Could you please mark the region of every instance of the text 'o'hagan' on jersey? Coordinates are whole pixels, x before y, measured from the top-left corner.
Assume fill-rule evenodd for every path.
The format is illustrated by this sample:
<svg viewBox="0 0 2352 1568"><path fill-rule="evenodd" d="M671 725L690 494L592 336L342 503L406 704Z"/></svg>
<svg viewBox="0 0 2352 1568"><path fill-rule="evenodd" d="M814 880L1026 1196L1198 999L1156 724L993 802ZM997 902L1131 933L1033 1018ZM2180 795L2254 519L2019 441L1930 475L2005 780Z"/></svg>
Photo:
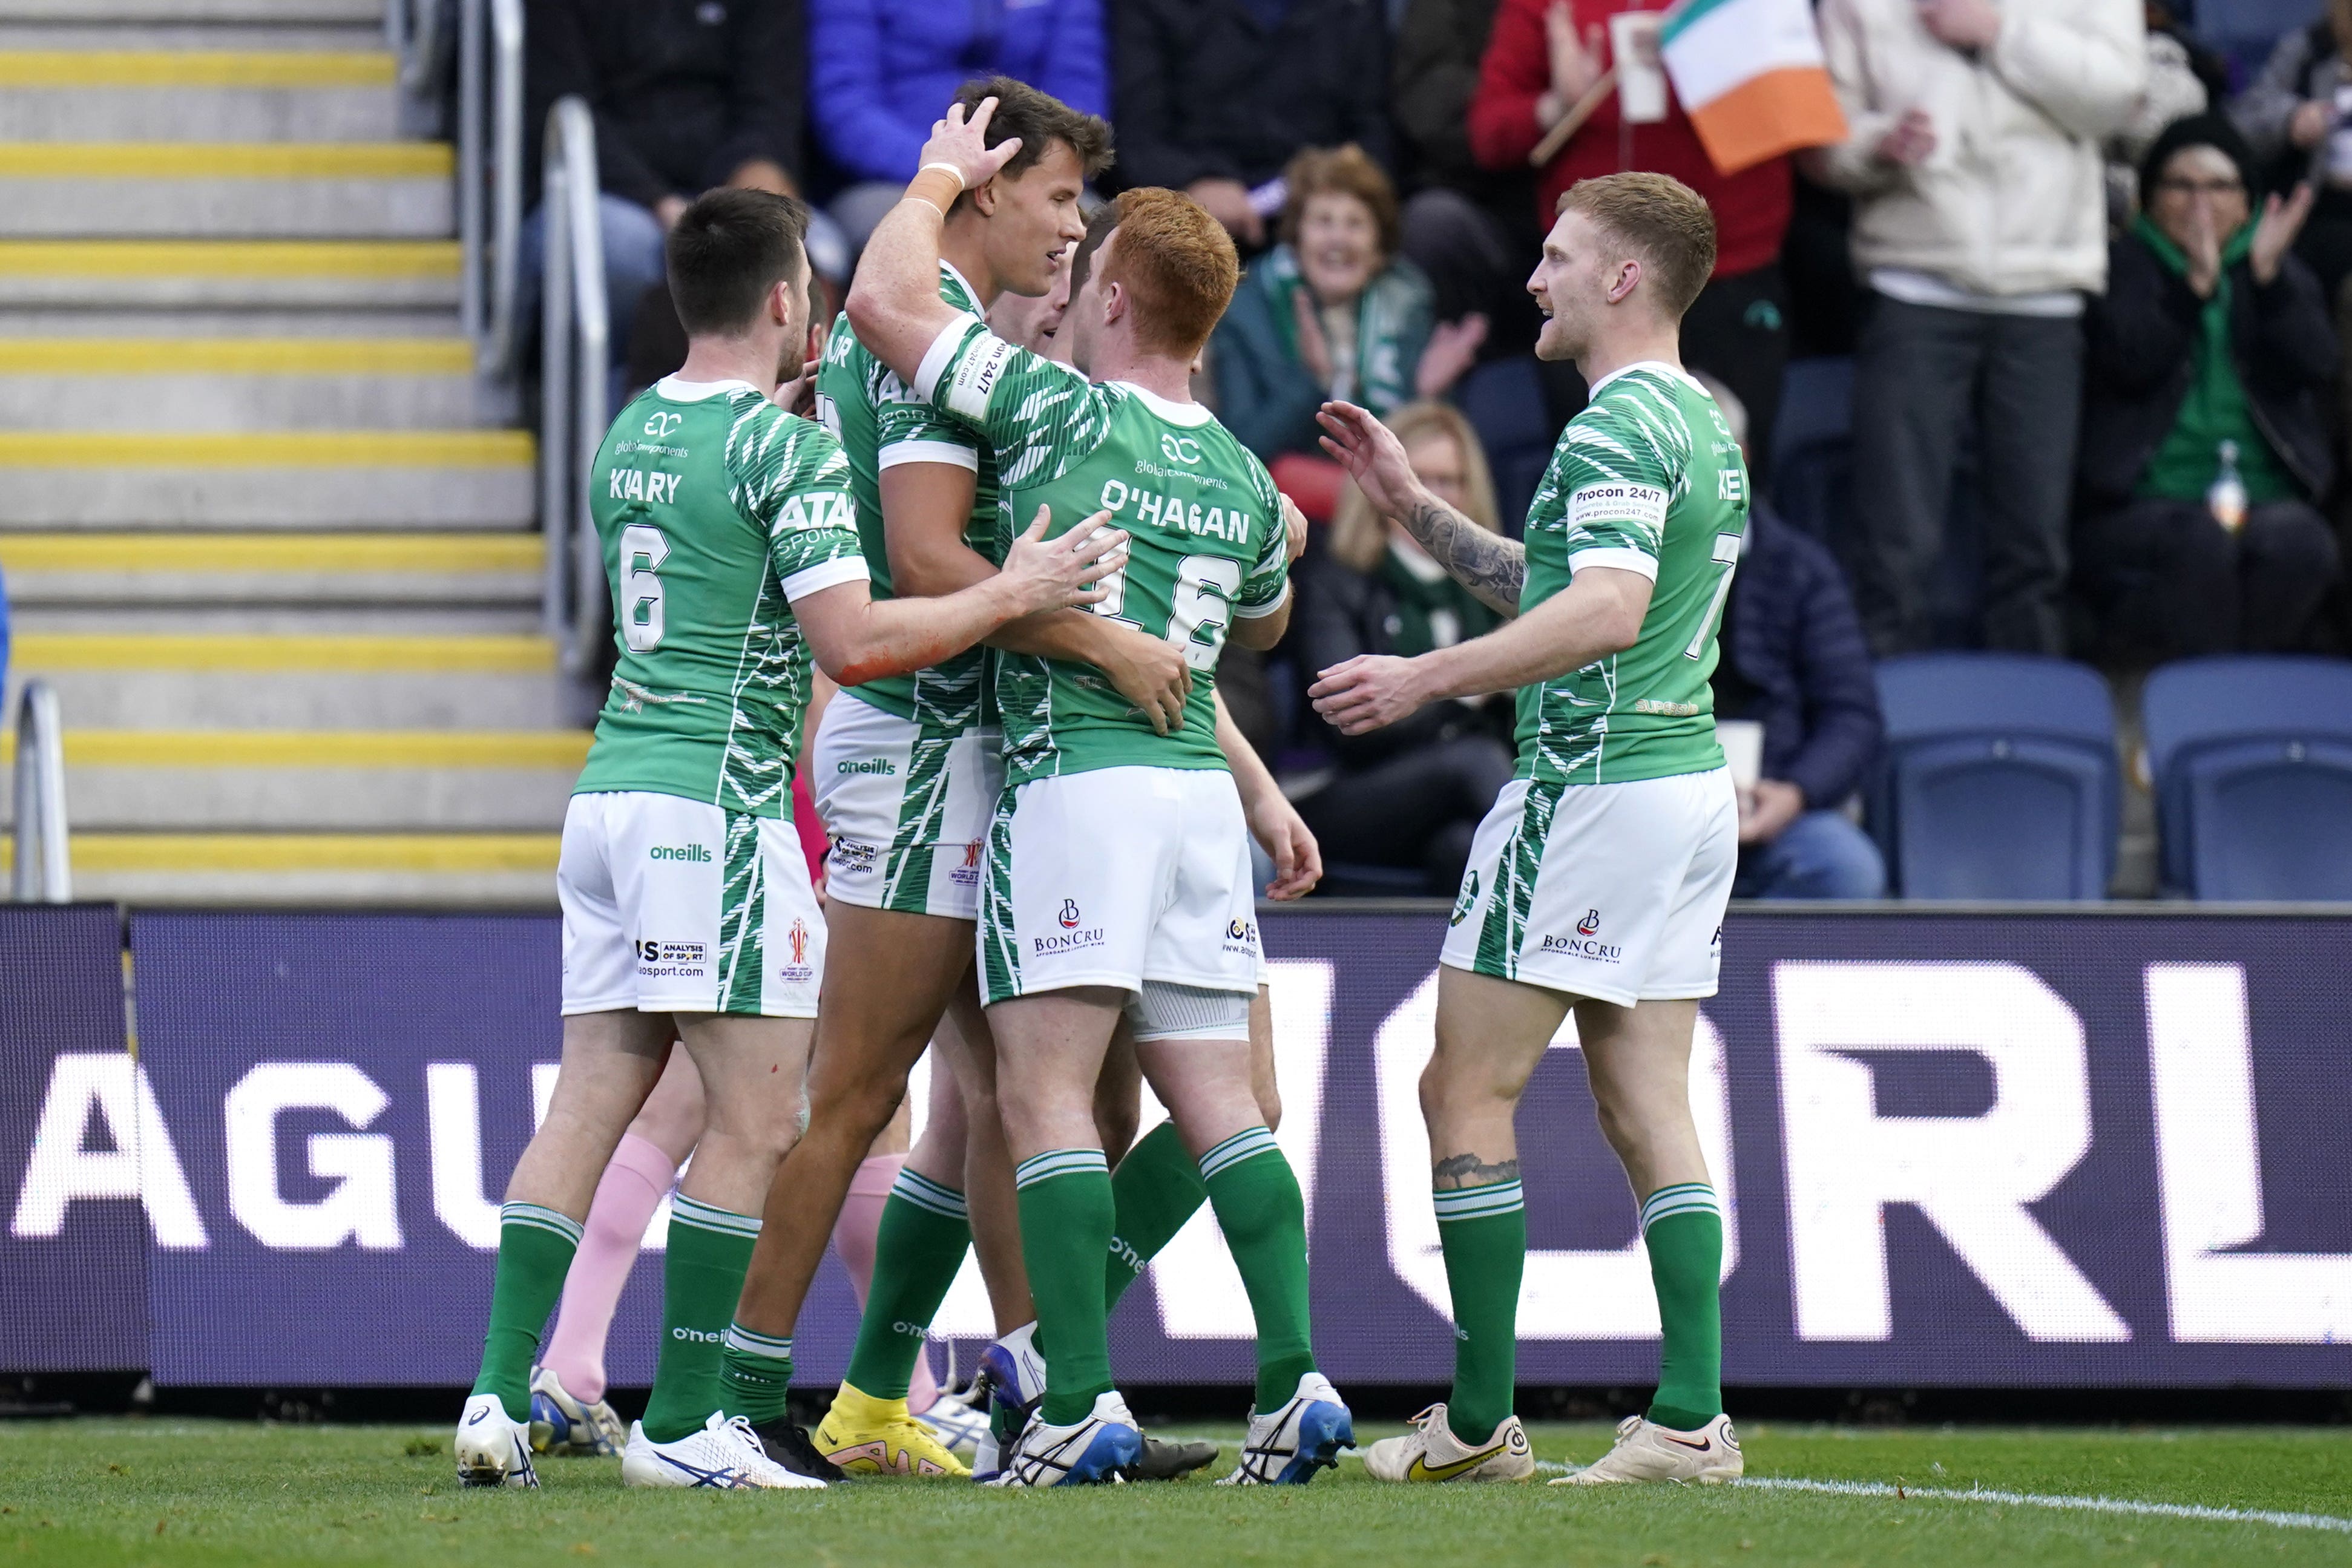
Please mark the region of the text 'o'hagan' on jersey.
<svg viewBox="0 0 2352 1568"><path fill-rule="evenodd" d="M790 784L810 689L812 660L791 601L866 575L841 445L822 426L782 412L747 382L689 383L667 377L630 402L600 445L590 476L590 508L601 541L615 617L618 660L577 793L633 789L677 795L761 817L788 817Z"/></svg>
<svg viewBox="0 0 2352 1568"><path fill-rule="evenodd" d="M895 597L880 495L880 474L897 465L922 463L949 464L973 471L976 490L962 538L968 547L1001 565L1002 549L997 540L997 465L994 453L983 435L936 410L858 341L845 312L835 320L816 377L817 417L840 441L848 462L860 532L877 601ZM922 671L870 681L852 689L868 704L951 740L977 724L994 723L986 678L992 651L977 644ZM958 269L941 262L940 298L960 312L978 313L978 298Z"/></svg>
<svg viewBox="0 0 2352 1568"><path fill-rule="evenodd" d="M1093 665L1000 653L995 681L1009 782L1114 767L1226 768L1216 740L1213 691L1216 665L1232 622L1276 612L1287 593L1286 537L1276 489L1265 467L1202 406L1171 402L1129 382L1091 383L1083 373L1011 344L970 318L947 328L927 353L914 384L941 412L978 431L993 445L999 466L999 530L1006 547L1045 505L1052 538L1101 511L1131 536L1129 558L1092 611L1183 648L1194 677L1181 727L1164 737Z"/></svg>
<svg viewBox="0 0 2352 1568"><path fill-rule="evenodd" d="M1599 567L1636 571L1654 580L1652 598L1634 646L1555 679L1521 688L1517 700L1518 777L1577 784L1628 781L1708 770L1725 765L1715 730L1710 678L1717 662L1717 634L1750 505L1748 475L1739 449L1712 397L1688 375L1664 363L1639 363L1603 378L1563 432L1528 517L1523 612L1564 589L1578 570Z"/></svg>

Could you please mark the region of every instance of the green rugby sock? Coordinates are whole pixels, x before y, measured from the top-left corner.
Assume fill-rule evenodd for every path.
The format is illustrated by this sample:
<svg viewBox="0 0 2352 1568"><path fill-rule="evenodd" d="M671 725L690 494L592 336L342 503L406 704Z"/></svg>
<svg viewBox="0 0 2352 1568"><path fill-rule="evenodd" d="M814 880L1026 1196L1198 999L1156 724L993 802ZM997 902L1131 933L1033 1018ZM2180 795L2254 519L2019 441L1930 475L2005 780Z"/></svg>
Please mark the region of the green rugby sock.
<svg viewBox="0 0 2352 1568"><path fill-rule="evenodd" d="M917 1357L923 1352L930 1324L961 1266L971 1239L964 1195L902 1167L884 1205L877 1236L873 1279L845 1381L876 1399L906 1398Z"/></svg>
<svg viewBox="0 0 2352 1568"><path fill-rule="evenodd" d="M530 1377L543 1330L560 1294L583 1231L582 1223L549 1207L509 1201L501 1206L499 1241L489 1318L478 1375L471 1393L496 1395L510 1420L528 1421L530 1414Z"/></svg>
<svg viewBox="0 0 2352 1568"><path fill-rule="evenodd" d="M1114 1228L1114 1201L1106 1159L1099 1149L1049 1150L1021 1163L1015 1172L1024 1257L1041 1328L1052 1336L1042 1419L1056 1427L1076 1424L1090 1413L1097 1396L1112 1387L1107 1333L1108 1306L1103 1262Z"/></svg>
<svg viewBox="0 0 2352 1568"><path fill-rule="evenodd" d="M1107 1301L1111 1308L1210 1197L1199 1163L1192 1159L1171 1120L1162 1122L1134 1145L1112 1174L1116 1227L1107 1269Z"/></svg>
<svg viewBox="0 0 2352 1568"><path fill-rule="evenodd" d="M1255 1410L1262 1414L1276 1410L1295 1395L1299 1379L1315 1369L1309 1324L1308 1270L1303 1195L1270 1130L1261 1124L1234 1134L1204 1153L1198 1163L1211 1202L1250 1300L1255 1326L1258 1366Z"/></svg>
<svg viewBox="0 0 2352 1568"><path fill-rule="evenodd" d="M1456 1333L1454 1376L1448 1406L1448 1426L1456 1438L1474 1447L1487 1440L1496 1427L1511 1415L1515 1390L1516 1315L1525 1262L1527 1231L1521 1183L1514 1181L1437 1191L1433 1197Z"/></svg>
<svg viewBox="0 0 2352 1568"><path fill-rule="evenodd" d="M791 1339L758 1334L731 1321L726 1333L720 1360L721 1409L730 1416L741 1416L758 1426L784 1416L793 1370Z"/></svg>
<svg viewBox="0 0 2352 1568"><path fill-rule="evenodd" d="M658 1344L655 1382L642 1422L647 1437L657 1443L674 1441L703 1427L709 1416L722 1407L720 1375L724 1339L740 1295L761 1224L759 1218L725 1211L679 1194L674 1197L665 1267L663 1337Z"/></svg>
<svg viewBox="0 0 2352 1568"><path fill-rule="evenodd" d="M1669 1428L1688 1431L1701 1427L1723 1411L1720 1385L1721 1343L1719 1280L1724 1238L1723 1219L1712 1187L1703 1182L1661 1187L1643 1202L1641 1217L1663 1328L1660 1383L1647 1418Z"/></svg>

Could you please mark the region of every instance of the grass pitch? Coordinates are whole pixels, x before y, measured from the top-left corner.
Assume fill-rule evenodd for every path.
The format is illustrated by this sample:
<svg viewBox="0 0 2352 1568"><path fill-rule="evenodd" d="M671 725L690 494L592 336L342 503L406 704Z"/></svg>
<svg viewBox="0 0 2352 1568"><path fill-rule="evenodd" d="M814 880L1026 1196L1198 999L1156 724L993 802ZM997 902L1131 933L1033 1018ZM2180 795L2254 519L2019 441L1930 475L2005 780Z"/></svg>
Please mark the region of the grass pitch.
<svg viewBox="0 0 2352 1568"><path fill-rule="evenodd" d="M545 1460L541 1493L461 1491L454 1483L446 1427L292 1427L167 1419L0 1423L0 1563L537 1563L597 1559L639 1564L839 1564L845 1568L1048 1568L1052 1564L1396 1563L1401 1568L1785 1563L2352 1563L2352 1438L2339 1429L2268 1428L2148 1431L1959 1428L1883 1431L1766 1423L1743 1430L1752 1485L1727 1488L1381 1487L1350 1458L1308 1488L1235 1491L1193 1480L1169 1485L1009 1495L951 1483L866 1482L814 1495L623 1491L617 1461ZM1607 1448L1606 1427L1554 1424L1531 1428L1540 1460L1583 1462Z"/></svg>

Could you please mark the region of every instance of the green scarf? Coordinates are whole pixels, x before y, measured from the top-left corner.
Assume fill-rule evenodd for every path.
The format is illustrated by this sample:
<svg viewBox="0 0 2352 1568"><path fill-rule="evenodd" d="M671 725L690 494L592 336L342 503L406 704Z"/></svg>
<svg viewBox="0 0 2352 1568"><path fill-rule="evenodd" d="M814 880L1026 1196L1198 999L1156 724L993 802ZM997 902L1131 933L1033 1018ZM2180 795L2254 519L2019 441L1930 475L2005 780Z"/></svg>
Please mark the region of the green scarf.
<svg viewBox="0 0 2352 1568"><path fill-rule="evenodd" d="M1424 290L1393 263L1370 281L1357 300L1354 385L1345 395L1381 417L1414 399L1417 360L1428 334ZM1274 299L1276 324L1291 359L1298 360L1297 312L1298 297L1305 295L1310 307L1318 305L1301 272L1295 250L1286 244L1278 246L1255 265Z"/></svg>
<svg viewBox="0 0 2352 1568"><path fill-rule="evenodd" d="M2202 303L2193 350L2190 383L2172 426L2145 470L2136 493L2142 497L2202 502L2220 470L2219 448L2223 440L2236 443L2238 469L2252 505L2295 497L2300 488L2255 423L2231 353L2230 324L2234 267L2250 254L2256 225L2251 220L2230 236L2221 250L2221 271L2212 296ZM2144 213L2136 220L2135 233L2173 275L2186 277L2187 255Z"/></svg>

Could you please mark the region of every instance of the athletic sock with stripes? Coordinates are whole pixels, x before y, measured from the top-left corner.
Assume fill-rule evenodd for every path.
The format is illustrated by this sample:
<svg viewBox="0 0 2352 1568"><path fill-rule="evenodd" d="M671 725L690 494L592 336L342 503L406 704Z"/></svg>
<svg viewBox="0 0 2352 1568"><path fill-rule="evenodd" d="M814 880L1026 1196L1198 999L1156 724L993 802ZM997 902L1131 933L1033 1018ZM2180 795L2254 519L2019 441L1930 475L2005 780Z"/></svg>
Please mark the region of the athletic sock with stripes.
<svg viewBox="0 0 2352 1568"><path fill-rule="evenodd" d="M1448 1427L1458 1440L1474 1447L1487 1441L1497 1426L1511 1415L1515 1391L1516 1316L1525 1263L1527 1235L1521 1183L1516 1180L1434 1192L1434 1203L1455 1328L1454 1377L1448 1405Z"/></svg>
<svg viewBox="0 0 2352 1568"><path fill-rule="evenodd" d="M583 1232L581 1223L554 1209L532 1204L508 1202L500 1207L500 1235L489 1318L478 1375L471 1393L496 1395L510 1421L528 1421L530 1413L530 1376L541 1333L563 1286L566 1275Z"/></svg>
<svg viewBox="0 0 2352 1568"><path fill-rule="evenodd" d="M1663 1331L1660 1383L1647 1418L1675 1430L1696 1430L1723 1412L1720 1384L1721 1342L1719 1282L1724 1237L1723 1220L1715 1192L1706 1182L1669 1186L1651 1194L1641 1207L1641 1225L1649 1257Z"/></svg>
<svg viewBox="0 0 2352 1568"><path fill-rule="evenodd" d="M722 1350L720 1377L721 1410L730 1416L742 1416L758 1426L784 1416L793 1370L793 1340L759 1334L731 1321L726 1331Z"/></svg>
<svg viewBox="0 0 2352 1568"><path fill-rule="evenodd" d="M654 1385L642 1421L647 1437L656 1442L672 1442L703 1427L709 1416L723 1406L720 1375L724 1342L761 1226L759 1218L721 1209L679 1194L674 1196L665 1265L663 1337L658 1344Z"/></svg>
<svg viewBox="0 0 2352 1568"><path fill-rule="evenodd" d="M964 1195L902 1166L884 1207L877 1235L873 1280L845 1381L874 1399L905 1399L918 1356L923 1352L930 1324L961 1266L971 1238Z"/></svg>
<svg viewBox="0 0 2352 1568"><path fill-rule="evenodd" d="M1160 1124L1133 1145L1111 1175L1115 1205L1115 1232L1107 1270L1107 1301L1114 1309L1126 1290L1140 1278L1147 1264L1163 1249L1208 1199L1209 1193L1200 1169L1171 1120Z"/></svg>
<svg viewBox="0 0 2352 1568"><path fill-rule="evenodd" d="M1098 1148L1048 1150L1019 1164L1015 1173L1024 1258L1044 1340L1051 1343L1042 1419L1055 1426L1073 1425L1087 1417L1098 1395L1113 1387L1107 1338L1108 1302L1103 1263L1114 1229L1114 1199L1106 1159Z"/></svg>
<svg viewBox="0 0 2352 1568"><path fill-rule="evenodd" d="M1309 1284L1303 1197L1295 1175L1268 1128L1258 1124L1222 1141L1202 1155L1198 1165L1218 1221L1248 1294L1255 1323L1258 1365L1255 1412L1272 1413L1293 1396L1300 1377L1315 1370L1309 1323Z"/></svg>

